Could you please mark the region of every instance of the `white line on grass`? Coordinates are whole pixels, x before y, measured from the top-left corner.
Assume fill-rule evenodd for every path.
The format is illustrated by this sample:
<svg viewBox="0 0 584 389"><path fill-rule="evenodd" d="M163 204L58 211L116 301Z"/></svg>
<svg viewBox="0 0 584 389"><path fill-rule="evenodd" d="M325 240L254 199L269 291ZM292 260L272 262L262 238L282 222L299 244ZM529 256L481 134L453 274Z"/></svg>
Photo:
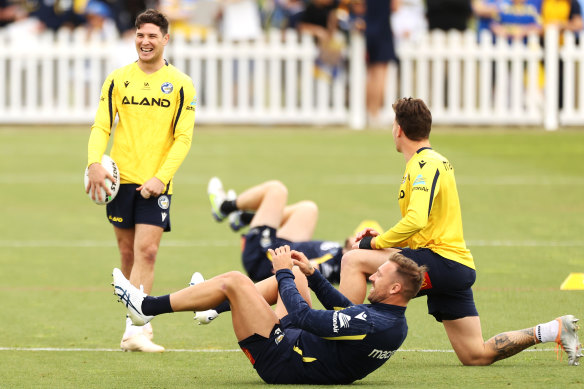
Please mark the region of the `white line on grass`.
<svg viewBox="0 0 584 389"><path fill-rule="evenodd" d="M117 247L114 240L101 241L89 240L0 240L0 248L85 248L108 247ZM584 240L549 241L545 240L540 241L530 240L467 240L468 246L475 247L584 247ZM241 245L238 240L206 240L202 241L192 240L185 241L175 240L162 241L161 246L166 247L233 247Z"/></svg>
<svg viewBox="0 0 584 389"><path fill-rule="evenodd" d="M61 352L122 352L122 349L100 348L62 348L40 347L0 347L0 351L32 351L36 352L38 351ZM240 352L242 349L166 349L166 352L180 352L203 353L223 353ZM410 352L433 353L451 353L455 351L451 350L429 349L399 349L398 352ZM552 348L548 348L544 349L532 349L522 350L525 352L556 351Z"/></svg>

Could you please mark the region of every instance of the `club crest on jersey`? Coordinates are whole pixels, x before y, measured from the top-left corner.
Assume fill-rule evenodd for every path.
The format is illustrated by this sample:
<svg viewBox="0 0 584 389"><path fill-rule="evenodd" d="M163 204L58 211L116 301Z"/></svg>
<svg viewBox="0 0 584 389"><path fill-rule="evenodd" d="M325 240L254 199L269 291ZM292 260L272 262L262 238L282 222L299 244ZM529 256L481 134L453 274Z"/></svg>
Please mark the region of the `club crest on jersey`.
<svg viewBox="0 0 584 389"><path fill-rule="evenodd" d="M164 82L161 87L161 91L166 94L170 94L173 90L173 87L172 83L168 82Z"/></svg>
<svg viewBox="0 0 584 389"><path fill-rule="evenodd" d="M168 209L170 204L169 198L165 195L163 195L158 198L158 204L161 209Z"/></svg>

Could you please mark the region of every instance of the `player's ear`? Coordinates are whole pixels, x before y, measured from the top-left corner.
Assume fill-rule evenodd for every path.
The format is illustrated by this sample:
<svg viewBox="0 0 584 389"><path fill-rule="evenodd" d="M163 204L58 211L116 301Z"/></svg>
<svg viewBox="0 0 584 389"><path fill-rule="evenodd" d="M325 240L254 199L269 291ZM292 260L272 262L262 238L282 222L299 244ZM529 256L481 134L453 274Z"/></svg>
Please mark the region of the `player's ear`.
<svg viewBox="0 0 584 389"><path fill-rule="evenodd" d="M402 285L401 283L396 281L397 282L392 283L392 284L390 287L390 294L399 294L402 290Z"/></svg>

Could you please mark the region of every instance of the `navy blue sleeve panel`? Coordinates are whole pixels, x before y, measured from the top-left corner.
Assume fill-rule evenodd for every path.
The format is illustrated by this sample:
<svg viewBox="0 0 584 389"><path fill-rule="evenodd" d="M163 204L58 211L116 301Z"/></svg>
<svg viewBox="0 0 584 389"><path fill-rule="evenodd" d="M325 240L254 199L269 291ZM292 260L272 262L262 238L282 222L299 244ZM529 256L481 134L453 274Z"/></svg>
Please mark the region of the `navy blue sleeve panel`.
<svg viewBox="0 0 584 389"><path fill-rule="evenodd" d="M348 299L326 280L316 268L312 276L307 277L309 286L315 293L319 300L327 310L350 307L353 303Z"/></svg>
<svg viewBox="0 0 584 389"><path fill-rule="evenodd" d="M280 295L288 312L288 319L291 324L298 328L302 329L320 337L343 340L356 340L363 339L372 329L371 322L365 320L355 321L348 325L352 316L356 316L364 310L363 306L352 306L342 311L326 310L315 310L310 307L302 297L298 291L294 282L294 276L291 271L287 269L283 269L276 272ZM353 313L351 310L359 311Z"/></svg>

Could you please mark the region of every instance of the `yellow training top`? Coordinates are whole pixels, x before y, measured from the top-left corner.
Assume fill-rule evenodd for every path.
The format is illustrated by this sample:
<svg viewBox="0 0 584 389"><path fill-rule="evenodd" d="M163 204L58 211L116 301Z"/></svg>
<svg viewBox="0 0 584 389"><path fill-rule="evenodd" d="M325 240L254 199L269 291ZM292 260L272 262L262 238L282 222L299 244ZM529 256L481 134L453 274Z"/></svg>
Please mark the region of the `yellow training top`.
<svg viewBox="0 0 584 389"><path fill-rule="evenodd" d="M99 105L89 139L88 150L88 166L95 162L100 162L105 149L117 114L119 121L114 133L113 144L110 155L117 164L120 172L121 183L132 183L141 185L154 176L159 179L168 187L168 193L172 195L172 179L190 149L193 133L195 115L196 99L195 89L191 78L166 62L162 68L151 74L144 73L135 62L112 72L103 84Z"/></svg>
<svg viewBox="0 0 584 389"><path fill-rule="evenodd" d="M401 247L408 247L412 249L427 248L444 257L475 269L473 258L464 241L460 205L455 180L453 167L448 160L435 151L429 148L421 148L407 163L405 172L399 191L399 205L402 216L401 220L389 230L375 238L376 248Z"/></svg>

